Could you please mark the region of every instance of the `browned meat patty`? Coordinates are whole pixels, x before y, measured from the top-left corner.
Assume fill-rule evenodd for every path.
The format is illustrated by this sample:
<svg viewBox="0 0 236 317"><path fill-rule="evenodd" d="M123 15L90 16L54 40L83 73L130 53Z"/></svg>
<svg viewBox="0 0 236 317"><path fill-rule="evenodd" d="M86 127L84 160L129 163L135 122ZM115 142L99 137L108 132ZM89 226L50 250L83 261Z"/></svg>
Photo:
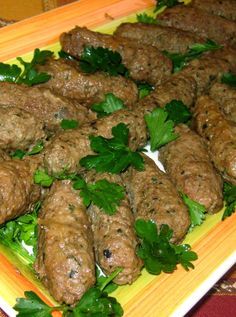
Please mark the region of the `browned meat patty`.
<svg viewBox="0 0 236 317"><path fill-rule="evenodd" d="M234 0L192 0L191 2L191 6L198 8L207 12L211 14L220 16L230 20L236 21L236 1Z"/></svg>
<svg viewBox="0 0 236 317"><path fill-rule="evenodd" d="M144 46L140 45L135 41L128 39L91 31L86 28L76 27L67 33L63 33L60 38L62 49L73 56L79 58L82 54L85 46L101 47L116 51L121 55L123 64L126 66L129 71L132 78L137 81L145 81L155 85L159 84L171 74L172 65L171 61L160 52L157 48L150 46Z"/></svg>
<svg viewBox="0 0 236 317"><path fill-rule="evenodd" d="M27 111L40 121L43 122L48 130L54 130L58 128L62 119L73 119L77 120L81 123L92 122L96 117L94 113L86 108L82 106L78 103L74 103L65 98L59 96L47 89L40 88L36 87L29 87L22 85L12 84L14 83L0 82L0 88L1 104L10 107L14 106L22 109Z"/></svg>
<svg viewBox="0 0 236 317"><path fill-rule="evenodd" d="M202 139L194 132L190 130L187 126L182 124L176 127L175 131L179 136L177 139L161 148L159 154L159 159L163 164L167 173L179 191L188 195L193 200L205 206L208 212L211 213L218 212L223 207L222 188L222 183L221 178L217 173L212 164L205 145Z"/></svg>
<svg viewBox="0 0 236 317"><path fill-rule="evenodd" d="M204 11L197 8L193 8L186 6L176 6L166 10L161 14L157 18L160 25L172 27L195 33L199 36L204 38L213 40L219 43L226 43L232 46L236 46L236 23L232 21L227 20L219 16L212 15Z"/></svg>
<svg viewBox="0 0 236 317"><path fill-rule="evenodd" d="M229 63L230 71L234 73L236 73L236 49L232 47L226 46L222 47L224 48L214 51L212 51L208 53L207 54L208 57L220 59L225 61Z"/></svg>
<svg viewBox="0 0 236 317"><path fill-rule="evenodd" d="M35 265L35 269L43 283L49 290L52 296L60 303L75 304L82 296L95 282L95 267L93 251L93 239L87 214L78 192L72 189L72 185L69 181L55 182L43 204L41 212L39 216L39 235L37 259Z"/></svg>
<svg viewBox="0 0 236 317"><path fill-rule="evenodd" d="M201 96L197 101L194 109L194 113L197 132L204 138L207 143L211 158L215 166L221 173L224 178L231 183L236 184L236 124L232 121L227 120L225 116L220 109L220 105L208 96Z"/></svg>
<svg viewBox="0 0 236 317"><path fill-rule="evenodd" d="M142 218L142 219L154 221L159 228L163 224L167 224L173 231L173 235L172 242L180 242L184 237L189 227L190 223L189 216L187 208L180 197L177 190L166 174L161 171L151 159L145 157L145 170L140 172L132 168L131 167L124 178L127 191L130 197L131 205L133 209L136 219Z"/></svg>
<svg viewBox="0 0 236 317"><path fill-rule="evenodd" d="M130 284L134 282L140 274L142 262L136 254L136 249L138 242L134 232L134 219L127 196L121 202L120 206L118 206L115 214L111 215L106 214L106 213L93 204L89 207L88 212L92 224L92 228L94 235L95 254L97 262L104 272L109 275L118 268L124 268L113 281L119 285L126 284ZM94 182L103 179L122 185L121 177L119 175L103 174L96 174L92 172L87 174L86 177L89 182Z"/></svg>
<svg viewBox="0 0 236 317"><path fill-rule="evenodd" d="M33 205L40 197L40 187L34 184L33 175L39 164L38 158L34 157L28 158L24 160L14 160L0 161L0 225L7 221L15 218L31 210Z"/></svg>
<svg viewBox="0 0 236 317"><path fill-rule="evenodd" d="M188 50L189 46L195 43L199 43L206 42L202 38L190 32L178 29L171 27L167 27L153 24L135 23L122 23L117 29L114 34L120 36L128 38L132 40L136 40L138 44L145 45L151 45L156 47L163 52L165 50L169 52L176 53L174 52L184 53Z"/></svg>
<svg viewBox="0 0 236 317"><path fill-rule="evenodd" d="M93 153L90 147L89 135L102 136L106 138L111 138L112 136L111 131L112 127L117 125L122 122L128 125L130 132L130 137L129 144L132 149L135 150L139 147L145 145L147 136L146 135L146 126L142 114L138 116L138 112L125 109L113 113L109 117L105 117L98 120L93 126L85 125L78 129L65 131L55 136L46 147L44 153L44 163L47 170L51 173L58 173L65 169L69 172L74 172L79 170L79 160L85 156Z"/></svg>
<svg viewBox="0 0 236 317"><path fill-rule="evenodd" d="M52 76L52 78L41 86L48 88L60 95L70 98L84 105L89 106L95 103L103 101L106 93L112 93L119 98L123 100L126 106L131 107L137 101L138 95L137 87L132 80L119 76L114 76L112 77L104 73L88 74L80 72L73 63L69 63L62 59L57 60L50 60L44 65L39 67L40 70L46 72Z"/></svg>
<svg viewBox="0 0 236 317"><path fill-rule="evenodd" d="M38 120L35 116L24 110L16 107L2 107L0 104L0 148L4 150L12 150L19 149L26 150L37 141L46 138L45 133L43 127L44 127L42 122Z"/></svg>
<svg viewBox="0 0 236 317"><path fill-rule="evenodd" d="M182 76L189 75L187 76L192 76L195 80L197 84L197 95L199 96L203 94L207 93L213 82L220 78L221 78L222 74L226 72L230 71L230 67L229 63L221 59L208 57L206 56L202 56L201 58L193 60L181 71L182 75Z"/></svg>
<svg viewBox="0 0 236 317"><path fill-rule="evenodd" d="M236 89L232 88L229 86L225 84L219 83L215 83L211 88L209 93L210 97L217 101L220 106L221 109L225 114L228 119L234 121L236 124Z"/></svg>

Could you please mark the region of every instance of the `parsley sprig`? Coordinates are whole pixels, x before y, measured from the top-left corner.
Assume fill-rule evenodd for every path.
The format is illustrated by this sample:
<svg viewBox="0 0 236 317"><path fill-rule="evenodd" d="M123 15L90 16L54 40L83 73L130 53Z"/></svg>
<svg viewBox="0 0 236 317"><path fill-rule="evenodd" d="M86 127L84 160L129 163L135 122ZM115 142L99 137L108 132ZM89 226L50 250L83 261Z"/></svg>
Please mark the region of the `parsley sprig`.
<svg viewBox="0 0 236 317"><path fill-rule="evenodd" d="M136 17L138 22L148 24L157 24L157 20L154 16L148 15L148 14L144 12L144 13L137 14Z"/></svg>
<svg viewBox="0 0 236 317"><path fill-rule="evenodd" d="M77 304L73 307L67 305L63 305L54 307L50 307L39 298L34 292L30 291L25 291L25 298L17 298L15 307L13 308L18 312L17 317L51 317L54 311L61 311L63 317L90 317L94 316L111 317L119 317L123 316L123 310L121 306L114 297L110 297L106 291L105 291L112 280L120 273L122 269L116 269L110 276L106 277L104 281L99 286L97 285L88 289Z"/></svg>
<svg viewBox="0 0 236 317"><path fill-rule="evenodd" d="M172 120L173 121L175 125L178 125L180 123L186 123L192 118L192 114L191 113L184 103L180 100L172 100L172 101L166 104L164 108L164 109L168 114L168 120Z"/></svg>
<svg viewBox="0 0 236 317"><path fill-rule="evenodd" d="M166 224L162 225L158 233L157 227L155 223L151 221L146 221L142 219L138 219L135 223L135 229L136 233L140 240L140 244L137 251L137 255L142 259L143 259L146 270L151 274L159 275L162 272L171 273L177 268L177 264L181 264L186 270L193 269L194 266L191 262L197 259L197 254L191 250L190 246L186 244L180 245L173 245L170 241L174 232Z"/></svg>
<svg viewBox="0 0 236 317"><path fill-rule="evenodd" d="M223 191L223 195L225 202L226 206L222 219L223 220L228 217L232 215L236 210L236 186L226 182L224 184Z"/></svg>
<svg viewBox="0 0 236 317"><path fill-rule="evenodd" d="M0 63L0 81L4 81L16 83L23 84L30 86L48 81L52 76L48 74L43 72L38 72L35 67L37 65L41 65L45 63L47 59L53 56L53 52L46 50L41 51L35 48L33 57L31 62L25 62L21 57L17 57L17 59L23 66L23 70L18 66L14 64L10 65L2 63Z"/></svg>
<svg viewBox="0 0 236 317"><path fill-rule="evenodd" d="M126 108L125 107L124 103L120 98L116 97L113 93L107 93L106 95L105 93L105 97L104 101L92 105L91 109L98 114L98 117L103 117L108 115L118 110Z"/></svg>
<svg viewBox="0 0 236 317"><path fill-rule="evenodd" d="M10 154L11 157L15 159L22 159L26 156L30 156L38 154L44 149L44 142L41 140L39 140L33 147L32 149L27 152L19 149L15 150L14 152Z"/></svg>
<svg viewBox="0 0 236 317"><path fill-rule="evenodd" d="M118 174L126 170L129 166L133 166L137 170L144 170L144 161L141 155L137 152L133 152L128 146L129 131L128 127L123 123L121 123L116 126L112 128L112 133L113 137L109 139L99 136L98 137L90 136L90 145L92 150L98 154L94 155L89 155L81 159L79 163L83 167L87 169L94 169L98 172L109 172L114 174Z"/></svg>
<svg viewBox="0 0 236 317"><path fill-rule="evenodd" d="M184 0L157 0L157 4L155 9L154 12L158 11L164 8L170 8L180 4L184 2Z"/></svg>
<svg viewBox="0 0 236 317"><path fill-rule="evenodd" d="M76 120L72 119L62 119L62 121L60 123L61 128L65 130L71 129L75 129L78 128L79 124L80 123Z"/></svg>
<svg viewBox="0 0 236 317"><path fill-rule="evenodd" d="M208 39L205 43L196 43L190 46L187 52L183 54L177 53L171 53L166 51L162 51L166 56L172 60L173 66L173 73L175 73L181 70L185 67L187 63L194 59L198 58L205 52L214 51L222 48L222 46L213 41Z"/></svg>
<svg viewBox="0 0 236 317"><path fill-rule="evenodd" d="M85 47L83 52L80 58L80 62L79 63L81 70L87 73L93 73L99 71L107 72L109 75L114 76L122 75L124 76L128 76L128 72L127 68L123 65L121 56L118 52L110 50L106 48L98 47L97 48L90 46L86 46L88 47Z"/></svg>
<svg viewBox="0 0 236 317"><path fill-rule="evenodd" d="M221 78L221 82L230 86L235 87L236 87L236 74L235 74L228 72L229 73L224 73Z"/></svg>
<svg viewBox="0 0 236 317"><path fill-rule="evenodd" d="M154 89L155 88L151 85L145 82L138 82L137 85L138 90L139 94L139 99L141 99L149 95Z"/></svg>

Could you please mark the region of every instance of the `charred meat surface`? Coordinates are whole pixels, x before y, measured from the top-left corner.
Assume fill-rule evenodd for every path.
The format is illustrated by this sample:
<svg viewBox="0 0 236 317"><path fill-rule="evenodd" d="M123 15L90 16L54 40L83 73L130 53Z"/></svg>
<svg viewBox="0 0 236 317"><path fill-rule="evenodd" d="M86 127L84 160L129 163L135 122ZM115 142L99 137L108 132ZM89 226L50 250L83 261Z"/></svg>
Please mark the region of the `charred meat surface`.
<svg viewBox="0 0 236 317"><path fill-rule="evenodd" d="M199 36L206 39L210 39L223 44L228 44L232 46L236 46L236 23L232 21L227 20L223 17L212 15L200 9L186 6L176 6L166 10L161 14L157 18L160 25L172 27L195 33Z"/></svg>
<svg viewBox="0 0 236 317"><path fill-rule="evenodd" d="M40 71L46 72L52 76L50 80L42 85L42 86L50 89L58 94L74 100L88 107L95 103L103 101L105 98L105 94L112 93L117 97L123 100L127 107L132 108L133 104L137 101L138 93L135 83L129 79L119 76L114 76L112 77L107 74L98 72L94 74L83 73L77 68L75 63L69 63L62 59L55 60L51 59L46 64L39 67Z"/></svg>
<svg viewBox="0 0 236 317"><path fill-rule="evenodd" d="M159 84L168 77L171 73L172 64L170 60L161 53L157 48L150 46L143 46L132 40L121 37L114 36L91 31L86 28L76 27L67 33L63 33L60 38L61 45L63 50L76 58L80 58L86 46L100 47L107 48L113 51L117 51L122 56L122 63L126 66L130 73L131 78L137 81L145 81L155 85Z"/></svg>
<svg viewBox="0 0 236 317"><path fill-rule="evenodd" d="M93 238L85 208L78 193L72 189L72 184L68 181L64 181L54 183L47 197L43 203L41 212L39 216L39 229L38 252L35 267L37 273L44 284L49 290L53 297L60 303L75 304L82 296L95 282L95 267L93 251Z"/></svg>
<svg viewBox="0 0 236 317"><path fill-rule="evenodd" d="M123 37L128 38L132 40L136 40L140 45L151 45L157 47L161 51L166 51L174 53L184 53L188 50L189 46L195 43L200 43L205 42L202 38L190 32L178 29L171 27L167 27L159 25L152 24L136 23L122 23L116 30L114 34Z"/></svg>
<svg viewBox="0 0 236 317"><path fill-rule="evenodd" d="M163 224L167 224L173 231L173 242L178 242L182 240L187 232L190 224L189 216L187 208L180 197L176 188L167 175L161 171L151 159L145 157L145 170L141 172L131 168L127 172L124 178L125 185L130 198L132 208L133 208L135 219L141 218L145 220L153 220L159 228Z"/></svg>
<svg viewBox="0 0 236 317"><path fill-rule="evenodd" d="M236 185L236 124L232 121L227 120L224 114L220 109L220 105L218 103L208 96L202 96L198 98L194 111L195 122L197 131L205 140L207 143L211 158L215 166L221 173L224 179Z"/></svg>
<svg viewBox="0 0 236 317"><path fill-rule="evenodd" d="M161 148L159 154L159 159L163 164L167 173L180 192L187 194L189 198L205 206L208 212L211 213L218 212L223 207L222 188L222 182L220 177L217 173L212 164L205 145L201 137L191 130L185 125L179 125L175 128L175 132L180 136L177 139Z"/></svg>

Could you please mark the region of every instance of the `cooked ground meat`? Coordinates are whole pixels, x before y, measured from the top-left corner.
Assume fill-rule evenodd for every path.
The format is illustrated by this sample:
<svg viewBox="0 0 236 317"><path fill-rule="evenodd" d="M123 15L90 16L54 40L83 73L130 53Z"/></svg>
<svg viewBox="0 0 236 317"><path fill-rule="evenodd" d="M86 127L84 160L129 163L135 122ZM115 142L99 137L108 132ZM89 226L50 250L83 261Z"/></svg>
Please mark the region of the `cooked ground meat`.
<svg viewBox="0 0 236 317"><path fill-rule="evenodd" d="M221 112L220 107L218 103L208 96L202 96L198 98L194 111L195 120L197 132L204 138L207 143L211 158L215 166L221 173L224 179L236 185L236 126L234 122L226 119L225 115Z"/></svg>
<svg viewBox="0 0 236 317"><path fill-rule="evenodd" d="M187 208L180 197L177 190L166 174L161 171L151 159L145 157L145 170L140 172L132 168L129 169L124 178L125 185L130 198L131 204L135 215L135 219L141 218L145 220L153 220L159 228L163 224L167 224L173 231L173 235L172 242L180 242L184 237L190 224L189 216Z"/></svg>
<svg viewBox="0 0 236 317"><path fill-rule="evenodd" d="M80 124L93 121L96 117L94 113L81 105L77 101L76 103L69 100L58 95L47 89L35 87L30 87L13 83L1 82L0 85L1 104L10 107L14 106L22 109L28 112L40 121L44 123L46 129L53 131L59 128L62 119L73 119L78 120Z"/></svg>
<svg viewBox="0 0 236 317"><path fill-rule="evenodd" d="M191 2L191 6L198 8L207 12L211 14L220 16L230 20L236 21L236 1L234 0L192 0Z"/></svg>
<svg viewBox="0 0 236 317"><path fill-rule="evenodd" d="M24 214L28 211L30 211L33 205L40 197L40 187L34 184L33 175L39 164L39 159L36 157L28 157L27 159L21 160L4 160L0 161L0 224Z"/></svg>
<svg viewBox="0 0 236 317"><path fill-rule="evenodd" d="M218 50L209 52L207 55L208 57L220 59L225 61L229 63L229 68L231 72L236 73L236 49L232 47L228 46L224 46L224 47ZM206 54L206 53L204 54L205 56Z"/></svg>
<svg viewBox="0 0 236 317"><path fill-rule="evenodd" d="M159 84L171 74L172 65L171 61L160 52L157 48L150 46L144 46L140 45L135 41L128 39L91 31L86 28L76 27L67 33L63 33L60 38L62 49L73 56L78 58L82 55L83 51L86 46L101 47L116 51L122 56L122 62L128 69L132 78L137 81L145 81L155 85Z"/></svg>
<svg viewBox="0 0 236 317"><path fill-rule="evenodd" d="M93 251L93 239L87 214L84 206L78 192L72 189L72 184L68 180L54 183L48 195L43 203L39 218L39 234L37 258L35 265L35 269L43 283L48 289L52 296L60 303L75 304L82 296L95 282L95 267Z"/></svg>
<svg viewBox="0 0 236 317"><path fill-rule="evenodd" d="M189 46L195 43L201 43L206 41L197 35L190 32L178 29L171 27L167 27L153 24L135 23L123 23L119 25L114 34L120 36L135 40L142 45L151 45L157 47L161 51L165 50L169 52L176 53L184 53L188 50Z"/></svg>
<svg viewBox="0 0 236 317"><path fill-rule="evenodd" d="M35 116L24 110L16 107L5 107L0 105L0 148L8 151L17 149L26 150L37 141L45 138L46 136L43 127L44 127L42 122L38 120Z"/></svg>
<svg viewBox="0 0 236 317"><path fill-rule="evenodd" d="M138 242L134 232L134 219L127 196L121 202L120 206L118 206L115 214L111 215L106 214L106 213L93 204L89 207L88 212L92 225L94 236L95 254L97 262L104 272L109 275L118 268L123 268L122 272L120 272L114 280L114 282L120 285L125 284L130 284L134 282L140 274L142 262L136 254L136 249ZM86 173L86 179L90 182L94 182L103 179L105 179L110 182L116 183L122 186L121 176L117 175L105 173L101 174L96 174L93 172Z"/></svg>
<svg viewBox="0 0 236 317"><path fill-rule="evenodd" d="M52 76L52 78L41 86L48 88L60 95L70 98L88 107L95 103L103 101L106 93L112 93L116 96L124 101L125 105L131 108L138 98L138 93L136 85L132 80L119 76L114 76L112 77L105 73L98 72L94 74L87 74L80 71L79 70L74 63L69 63L65 60L61 59L56 60L50 59L45 65L39 66L40 71L46 72Z"/></svg>
<svg viewBox="0 0 236 317"><path fill-rule="evenodd" d="M221 178L217 173L212 164L209 157L206 146L200 136L199 136L185 125L181 124L176 127L175 131L179 136L177 139L169 143L160 149L159 156L160 161L162 162L167 173L179 191L188 195L193 200L205 206L208 212L211 213L218 212L223 207L222 188L222 183Z"/></svg>
<svg viewBox="0 0 236 317"><path fill-rule="evenodd" d="M204 38L213 40L219 43L228 44L232 46L236 46L236 23L232 21L227 20L223 17L212 15L202 10L197 8L193 8L186 6L176 6L166 10L161 14L157 16L158 22L160 25L172 27L195 33L199 36Z"/></svg>
<svg viewBox="0 0 236 317"><path fill-rule="evenodd" d="M234 121L236 124L236 89L229 86L225 84L219 83L215 83L211 88L209 94L213 99L217 101L220 106L221 109L225 114L228 119Z"/></svg>

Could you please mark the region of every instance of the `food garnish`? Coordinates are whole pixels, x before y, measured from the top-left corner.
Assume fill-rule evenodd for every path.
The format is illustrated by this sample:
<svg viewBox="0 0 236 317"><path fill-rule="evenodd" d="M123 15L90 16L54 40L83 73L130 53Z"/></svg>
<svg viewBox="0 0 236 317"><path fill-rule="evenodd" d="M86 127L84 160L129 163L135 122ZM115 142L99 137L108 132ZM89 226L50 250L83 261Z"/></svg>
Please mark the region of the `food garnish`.
<svg viewBox="0 0 236 317"><path fill-rule="evenodd" d="M70 119L72 120L67 119L63 119L60 124L61 128L65 130L71 129L75 129L78 128L79 124L80 123L76 120Z"/></svg>
<svg viewBox="0 0 236 317"><path fill-rule="evenodd" d="M16 83L23 84L30 86L41 83L47 82L51 77L51 75L42 72L42 73L38 72L35 68L36 65L44 65L48 58L52 57L54 53L48 50L44 50L40 51L38 48L34 50L34 54L31 62L25 62L21 57L17 57L17 60L22 64L24 68L23 70L18 66L14 64L10 65L2 63L0 63L0 81L4 81Z"/></svg>
<svg viewBox="0 0 236 317"><path fill-rule="evenodd" d="M90 145L92 150L99 154L93 155L89 155L85 157L80 160L80 165L88 169L94 169L98 172L109 172L115 174L121 173L126 170L128 166L132 166L138 170L144 170L144 162L142 156L137 152L132 151L128 146L129 128L123 123L121 123L116 126L112 128L112 133L113 137L111 139L107 139L101 136L96 137L94 136L90 136Z"/></svg>
<svg viewBox="0 0 236 317"><path fill-rule="evenodd" d="M222 217L222 220L232 215L236 210L236 186L231 184L227 182L224 183L223 191L223 195L225 202L225 208L226 206L224 213Z"/></svg>
<svg viewBox="0 0 236 317"><path fill-rule="evenodd" d="M85 47L80 59L79 63L81 70L87 73L93 73L97 71L101 71L106 72L110 75L113 76L123 75L124 76L128 76L128 71L126 67L122 64L122 58L120 54L118 52L110 50L106 48L98 47L96 48L91 46Z"/></svg>
<svg viewBox="0 0 236 317"><path fill-rule="evenodd" d="M43 150L44 146L44 142L41 140L34 145L32 149L27 152L20 149L15 150L14 152L10 154L11 157L15 159L22 159L26 156L30 156L38 154Z"/></svg>
<svg viewBox="0 0 236 317"><path fill-rule="evenodd" d="M185 104L180 100L172 100L172 101L166 104L164 108L164 109L168 114L168 120L172 120L174 123L176 125L180 123L186 123L191 119L192 115L191 113Z"/></svg>
<svg viewBox="0 0 236 317"><path fill-rule="evenodd" d="M120 98L116 97L113 93L107 93L106 95L105 93L105 98L102 102L98 103L92 105L91 109L98 114L98 117L103 117L108 115L118 110L126 108L125 107L124 103Z"/></svg>
<svg viewBox="0 0 236 317"><path fill-rule="evenodd" d="M229 85L233 87L236 87L236 75L232 73L228 72L230 73L224 73L221 78L221 82L225 84Z"/></svg>
<svg viewBox="0 0 236 317"><path fill-rule="evenodd" d="M137 87L139 92L139 99L141 99L149 95L151 91L155 90L153 89L155 88L151 85L145 82L140 82L142 83L137 83Z"/></svg>
<svg viewBox="0 0 236 317"><path fill-rule="evenodd" d="M151 16L144 12L145 13L138 14L136 15L137 21L141 23L152 24L157 24L157 19L155 17Z"/></svg>
<svg viewBox="0 0 236 317"><path fill-rule="evenodd" d="M205 219L206 209L203 205L189 198L186 194L182 193L181 194L182 198L184 202L188 208L190 216L191 224L189 230L190 231L196 226L198 226L202 224Z"/></svg>
<svg viewBox="0 0 236 317"><path fill-rule="evenodd" d="M157 229L157 225L153 222L151 220L147 221L143 219L138 219L135 223L135 230L137 235L141 241L137 251L137 255L142 259L143 259L146 270L151 274L158 275L162 272L168 273L172 273L177 268L177 264L180 264L188 271L191 267L193 270L194 266L191 262L197 259L197 255L195 252L191 251L191 247L187 244L179 245L175 245L170 242L173 234L173 230L169 228L169 226L165 224L161 225L160 230Z"/></svg>
<svg viewBox="0 0 236 317"><path fill-rule="evenodd" d="M164 8L170 8L180 4L184 2L184 0L157 0L157 4L155 9L154 12L158 11Z"/></svg>

